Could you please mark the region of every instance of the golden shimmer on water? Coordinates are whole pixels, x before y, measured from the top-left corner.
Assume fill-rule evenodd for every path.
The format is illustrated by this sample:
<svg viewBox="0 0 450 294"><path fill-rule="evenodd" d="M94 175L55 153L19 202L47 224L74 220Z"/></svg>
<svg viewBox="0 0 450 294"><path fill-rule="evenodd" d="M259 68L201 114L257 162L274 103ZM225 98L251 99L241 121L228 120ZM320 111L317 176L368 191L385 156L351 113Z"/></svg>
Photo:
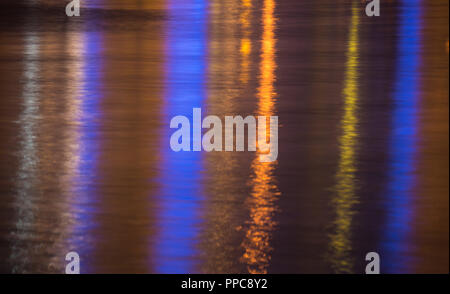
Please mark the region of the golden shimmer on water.
<svg viewBox="0 0 450 294"><path fill-rule="evenodd" d="M344 113L341 122L341 135L339 139L339 149L340 157L336 177L337 183L335 188L336 192L336 196L332 200L335 207L336 216L333 225L333 233L330 234L330 259L331 265L334 271L340 273L351 273L353 269L354 265L352 254L351 234L353 219L355 212L353 207L358 201L356 193L356 156L358 141L358 119L357 115L358 105L358 57L359 41L358 37L359 15L360 11L355 4L352 8L352 16L350 26L347 53L346 69L343 93L344 105Z"/></svg>
<svg viewBox="0 0 450 294"><path fill-rule="evenodd" d="M252 5L251 0L241 0L241 4L242 8L240 17L240 21L242 33L242 36L240 42L241 64L241 75L240 77L241 83L245 84L248 82L250 65L249 56L250 55L252 46L250 36L251 31L250 30L251 23L250 21L251 13L251 9Z"/></svg>
<svg viewBox="0 0 450 294"><path fill-rule="evenodd" d="M233 245L240 242L238 229L242 224L239 215L239 205L241 198L240 189L242 189L242 184L238 175L241 163L236 152L209 152L204 154L206 168L210 181L205 185L208 193L211 197L207 201L205 212L207 225L210 229L206 231L201 243L205 251L205 257L203 261L201 272L210 273L236 273L241 271L239 261L228 257L240 255L240 247ZM239 99L243 96L240 84L240 72L242 73L242 62L240 65L240 44L239 39L235 37L242 26L240 19L241 0L225 1L215 0L210 3L210 34L208 42L208 53L210 60L208 64L208 80L211 85L226 85L222 87L211 87L208 91L205 109L211 114L222 116L232 113L239 113Z"/></svg>
<svg viewBox="0 0 450 294"><path fill-rule="evenodd" d="M250 210L250 219L243 246L245 250L242 259L246 264L248 272L254 274L262 274L267 273L270 264L272 248L271 243L272 232L275 229L276 223L273 218L274 214L277 210L276 201L279 195L277 186L274 182L274 172L276 165L276 161L267 163L259 161L260 152L258 152L252 164L253 175L251 181L252 191L247 203L249 204ZM274 12L275 4L273 0L265 0L263 10L263 25L262 48L260 70L260 83L257 96L259 100L257 113L261 116L270 116L275 114L274 103L276 93L274 87L276 63L275 62L275 21ZM270 128L266 128L266 138L269 137Z"/></svg>

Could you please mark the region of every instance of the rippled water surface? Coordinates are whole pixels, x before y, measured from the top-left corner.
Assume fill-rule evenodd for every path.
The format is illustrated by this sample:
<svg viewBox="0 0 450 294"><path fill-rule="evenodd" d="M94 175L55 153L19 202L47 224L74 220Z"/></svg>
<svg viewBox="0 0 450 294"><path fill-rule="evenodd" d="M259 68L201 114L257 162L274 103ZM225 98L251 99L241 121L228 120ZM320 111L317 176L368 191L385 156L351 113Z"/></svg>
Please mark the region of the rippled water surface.
<svg viewBox="0 0 450 294"><path fill-rule="evenodd" d="M448 1L381 1L381 17L366 17L364 1L198 0L82 0L81 16L69 18L64 13L65 0L2 1L0 5L0 273L64 273L66 252L78 251L83 273L364 273L366 252L376 251L381 256L381 273L449 273L449 116ZM194 106L202 109L202 115L279 116L278 160L269 163L260 162L258 152L173 152L170 147L170 119L178 114L191 118Z"/></svg>

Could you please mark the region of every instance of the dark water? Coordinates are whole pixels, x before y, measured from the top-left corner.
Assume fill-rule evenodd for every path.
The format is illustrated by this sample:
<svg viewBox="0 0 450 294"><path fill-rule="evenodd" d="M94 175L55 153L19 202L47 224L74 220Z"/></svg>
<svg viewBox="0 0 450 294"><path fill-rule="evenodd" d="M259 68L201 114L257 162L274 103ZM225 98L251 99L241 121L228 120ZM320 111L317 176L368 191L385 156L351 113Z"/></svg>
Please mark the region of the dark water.
<svg viewBox="0 0 450 294"><path fill-rule="evenodd" d="M364 273L366 252L379 252L382 273L449 273L449 116L448 1L381 1L381 17L366 17L363 1L193 0L120 1L82 0L81 17L68 19L64 13L64 0L18 1L7 0L0 3L0 199L0 272L64 272L66 252L77 251L81 258L81 273ZM169 120L176 115L192 116L192 107L201 107L204 115L278 115L280 124L278 161L263 164L254 152L173 152L169 145Z"/></svg>

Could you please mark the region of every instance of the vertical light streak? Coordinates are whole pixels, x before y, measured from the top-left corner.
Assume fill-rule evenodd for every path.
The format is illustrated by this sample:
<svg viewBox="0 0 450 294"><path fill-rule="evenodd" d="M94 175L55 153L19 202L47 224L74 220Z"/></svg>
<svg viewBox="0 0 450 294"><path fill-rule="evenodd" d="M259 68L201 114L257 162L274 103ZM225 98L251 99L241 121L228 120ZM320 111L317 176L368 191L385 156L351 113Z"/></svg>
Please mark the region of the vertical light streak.
<svg viewBox="0 0 450 294"><path fill-rule="evenodd" d="M71 81L74 87L70 102L72 111L74 133L70 142L71 146L69 155L69 167L72 171L70 175L70 191L72 195L70 201L70 211L73 222L66 250L73 250L79 253L84 265L80 269L82 273L88 273L93 271L91 254L93 249L93 228L95 224L93 217L95 213L93 204L97 196L94 188L98 173L97 168L99 153L99 136L100 102L102 95L100 88L101 82L102 67L100 54L102 49L102 33L87 29L86 31L77 33L73 45L76 59L72 65L76 70Z"/></svg>
<svg viewBox="0 0 450 294"><path fill-rule="evenodd" d="M249 77L249 73L250 65L249 56L251 52L252 46L250 36L251 31L250 29L251 23L250 19L251 15L252 1L250 0L241 0L242 12L241 10L240 21L242 32L242 37L240 41L241 65L241 69L240 80L242 84L247 84Z"/></svg>
<svg viewBox="0 0 450 294"><path fill-rule="evenodd" d="M16 218L15 230L12 234L13 243L11 250L10 262L12 266L12 272L25 273L27 268L31 262L30 257L27 251L27 240L33 237L31 227L35 218L35 200L32 192L37 180L37 169L38 161L36 136L38 120L39 106L39 76L40 37L37 32L28 32L25 36L24 61L24 85L22 99L23 97L23 110L19 120L20 126L20 151L19 168L17 178L17 193L15 202Z"/></svg>
<svg viewBox="0 0 450 294"><path fill-rule="evenodd" d="M70 241L76 224L75 216L72 203L76 200L77 195L73 190L80 160L78 122L81 104L80 98L83 75L82 72L83 63L82 58L84 41L82 34L76 30L67 32L66 50L64 51L67 61L65 64L67 75L65 78L67 84L64 93L64 97L60 97L64 103L64 128L59 126L63 131L63 135L58 145L62 149L63 153L59 161L63 161L61 167L58 171L60 174L60 181L62 188L58 200L52 199L58 206L58 225L54 224L54 230L58 232L56 237L52 241L55 245L49 262L49 266L58 270L59 273L63 273L65 264L64 256L72 248L76 251L80 251L80 246L77 246ZM55 167L46 169L50 171ZM52 183L46 183L46 185L52 185Z"/></svg>
<svg viewBox="0 0 450 294"><path fill-rule="evenodd" d="M168 127L171 118L177 115L187 115L192 123L192 108L202 106L205 94L204 88L206 63L206 27L207 5L206 1L182 0L169 0L167 7L170 19L167 24L166 37L166 76L165 111L166 121L164 125L164 129L160 171L161 175L158 182L161 187L159 195L159 213L156 227L160 230L155 240L155 270L159 273L191 273L197 270L198 258L197 242L201 220L202 184L202 159L201 152L175 152L170 149L169 142L170 137L174 130Z"/></svg>
<svg viewBox="0 0 450 294"><path fill-rule="evenodd" d="M202 264L202 272L213 273L234 273L243 271L243 265L239 262L239 258L242 253L241 248L235 244L242 241L242 208L240 204L243 198L242 189L246 188L240 173L243 164L242 158L246 156L241 152L207 152L205 156L205 171L207 178L205 189L207 189L205 233L201 238L202 247L204 251L205 260ZM242 106L240 102L244 86L240 81L242 72L242 58L247 58L242 56L240 34L244 28L242 21L246 21L248 30L250 19L241 20L248 7L243 4L249 0L233 0L227 1L215 0L210 2L210 12L209 29L210 35L209 44L208 83L209 87L207 100L205 106L209 114L221 116L239 113Z"/></svg>
<svg viewBox="0 0 450 294"><path fill-rule="evenodd" d="M392 127L390 143L389 184L387 193L387 217L382 244L382 257L390 262L384 263L383 272L404 272L409 269L412 261L408 251L412 250L410 240L411 222L414 211L412 204L413 189L416 178L415 170L417 149L417 131L419 88L419 75L421 36L421 0L408 0L403 1L400 14L400 21L396 80L394 88L394 110L392 116Z"/></svg>
<svg viewBox="0 0 450 294"><path fill-rule="evenodd" d="M336 187L336 197L332 199L336 215L333 225L334 232L330 234L330 259L333 270L338 273L349 273L353 272L354 262L351 256L353 248L351 242L352 235L353 218L355 213L354 206L358 201L356 191L356 171L357 173L356 161L358 142L358 118L357 114L358 108L358 92L359 40L358 36L359 18L360 11L355 3L352 8L352 14L349 32L349 37L347 49L347 55L345 79L345 85L343 90L344 108L344 113L340 123L341 127L341 135L339 138L339 150L340 156L336 178L337 182Z"/></svg>
<svg viewBox="0 0 450 294"><path fill-rule="evenodd" d="M260 162L260 152L257 152L256 156L252 163L253 174L251 180L252 189L251 194L247 202L250 208L250 218L243 243L244 253L241 260L246 264L248 272L254 274L262 274L267 273L270 264L272 248L271 243L272 233L276 226L273 216L277 210L276 201L280 194L273 174L276 167L276 162ZM276 95L274 87L276 63L275 62L275 43L276 45L275 33L276 23L274 14L275 4L274 0L265 0L263 6L263 29L260 70L260 77L258 93L258 108L257 112L259 116L270 116L275 114L275 97ZM270 132L270 128L266 128L266 136L268 139Z"/></svg>

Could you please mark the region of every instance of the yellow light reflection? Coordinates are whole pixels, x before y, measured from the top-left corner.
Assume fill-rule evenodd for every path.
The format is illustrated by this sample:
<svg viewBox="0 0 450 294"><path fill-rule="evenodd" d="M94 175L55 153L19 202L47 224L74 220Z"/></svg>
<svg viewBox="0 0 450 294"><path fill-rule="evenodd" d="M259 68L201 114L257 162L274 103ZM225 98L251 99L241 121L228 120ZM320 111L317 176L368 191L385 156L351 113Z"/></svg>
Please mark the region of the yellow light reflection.
<svg viewBox="0 0 450 294"><path fill-rule="evenodd" d="M272 248L270 243L272 233L276 225L273 216L277 209L276 202L279 195L278 189L275 183L273 173L276 166L276 162L260 162L258 152L252 163L253 176L251 180L252 190L248 203L250 208L250 219L248 228L243 242L244 252L242 259L247 266L248 272L254 274L262 274L266 273L271 259ZM274 102L275 94L274 87L276 62L275 61L275 21L274 12L275 4L273 0L265 0L263 8L263 25L262 48L260 70L260 85L258 91L258 115L263 116L270 116L274 114ZM266 134L268 138L270 129L266 127Z"/></svg>
<svg viewBox="0 0 450 294"><path fill-rule="evenodd" d="M249 56L251 52L250 26L251 24L250 18L251 10L252 5L251 0L242 0L241 4L242 8L240 19L241 26L242 32L242 36L240 45L241 61L241 73L240 80L242 84L247 84L249 77L249 69L250 67Z"/></svg>
<svg viewBox="0 0 450 294"><path fill-rule="evenodd" d="M353 261L351 255L352 248L351 239L351 230L353 218L355 212L353 206L358 202L355 190L356 182L355 176L356 170L356 152L358 136L358 118L356 113L358 108L358 58L359 42L358 37L359 15L360 12L355 4L353 5L349 39L348 43L345 79L345 86L343 91L344 105L344 114L341 121L341 135L339 139L340 160L336 176L337 180L336 190L337 194L333 201L335 207L336 217L334 224L334 232L330 235L331 265L334 271L340 273L350 273L353 269Z"/></svg>
<svg viewBox="0 0 450 294"><path fill-rule="evenodd" d="M241 201L243 196L241 192L247 187L242 182L238 172L242 166L242 154L235 152L208 152L205 156L206 167L207 173L211 180L205 185L207 193L211 196L207 205L207 224L208 230L202 240L208 240L203 245L206 252L206 257L202 266L202 272L211 273L235 273L242 272L242 265L237 257L241 255L240 247L236 246L242 241L241 228L243 220L238 215ZM240 32L244 32L250 28L250 22L248 18L242 19L248 6L244 6L244 2L250 3L250 1L237 0L231 1L213 0L210 4L210 34L208 56L209 54L209 84L213 85L208 89L208 97L205 107L209 113L221 116L229 115L231 113L241 113L240 108L239 98L244 97L242 79L245 66L250 67L248 57L251 40L243 47L243 39L238 38Z"/></svg>

